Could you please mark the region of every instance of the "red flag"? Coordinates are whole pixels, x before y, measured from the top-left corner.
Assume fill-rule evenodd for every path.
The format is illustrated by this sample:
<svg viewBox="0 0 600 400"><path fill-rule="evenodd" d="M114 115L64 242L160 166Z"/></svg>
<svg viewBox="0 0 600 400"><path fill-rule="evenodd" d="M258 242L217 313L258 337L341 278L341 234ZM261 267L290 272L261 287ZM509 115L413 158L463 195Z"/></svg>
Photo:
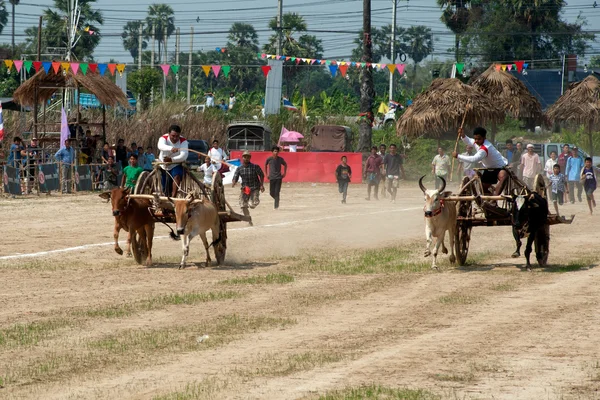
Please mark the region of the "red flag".
<svg viewBox="0 0 600 400"><path fill-rule="evenodd" d="M61 66L60 62L52 62L52 67L56 75L57 73L58 75L60 68L60 64Z"/></svg>
<svg viewBox="0 0 600 400"><path fill-rule="evenodd" d="M108 63L108 68L111 74L112 75L114 76L116 68L116 64L112 63L110 63L109 65Z"/></svg>
<svg viewBox="0 0 600 400"><path fill-rule="evenodd" d="M348 65L345 64L343 65L340 64L339 66L339 70L342 76L345 77L347 73Z"/></svg>
<svg viewBox="0 0 600 400"><path fill-rule="evenodd" d="M262 71L265 77L267 77L267 76L271 69L271 66L261 66Z"/></svg>
<svg viewBox="0 0 600 400"><path fill-rule="evenodd" d="M41 69L42 65L42 62L38 61L34 61L33 64L34 67L36 72L37 72Z"/></svg>
<svg viewBox="0 0 600 400"><path fill-rule="evenodd" d="M98 71L97 70L98 64L96 63L90 63L89 66L89 70L94 73Z"/></svg>
<svg viewBox="0 0 600 400"><path fill-rule="evenodd" d="M514 63L516 66L519 73L522 72L524 63L524 61L515 61Z"/></svg>

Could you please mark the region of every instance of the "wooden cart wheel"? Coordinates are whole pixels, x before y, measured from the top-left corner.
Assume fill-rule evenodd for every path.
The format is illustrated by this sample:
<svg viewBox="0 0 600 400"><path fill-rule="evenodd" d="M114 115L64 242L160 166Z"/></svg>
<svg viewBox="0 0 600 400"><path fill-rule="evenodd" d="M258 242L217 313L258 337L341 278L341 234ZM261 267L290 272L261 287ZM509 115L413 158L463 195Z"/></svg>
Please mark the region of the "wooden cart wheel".
<svg viewBox="0 0 600 400"><path fill-rule="evenodd" d="M150 172L146 171L143 171L139 176L136 183L135 187L133 191L133 194L142 194L143 192L144 183L145 183L147 177L149 176Z"/></svg>
<svg viewBox="0 0 600 400"><path fill-rule="evenodd" d="M139 234L135 231L131 233L131 249L136 263L140 265L144 265L146 258L147 260L148 250L146 245L146 241L142 239Z"/></svg>
<svg viewBox="0 0 600 400"><path fill-rule="evenodd" d="M141 174L136 185L134 192L136 194L145 194L162 193L162 179L160 171L157 169L153 169L155 170L149 172L145 171Z"/></svg>
<svg viewBox="0 0 600 400"><path fill-rule="evenodd" d="M225 200L224 188L221 175L217 173L213 175L211 195L212 201L220 212L227 211L227 206ZM227 223L220 217L220 242L214 246L215 256L218 265L222 265L225 259L227 246Z"/></svg>
<svg viewBox="0 0 600 400"><path fill-rule="evenodd" d="M473 214L472 203L471 201L459 201L457 205L457 218L455 234L455 251L457 259L459 265L462 266L466 263L470 240L472 227L471 223L468 219L472 218ZM465 186L469 179L470 178L465 177L461 186L462 188L458 196L468 196L473 194L472 184Z"/></svg>

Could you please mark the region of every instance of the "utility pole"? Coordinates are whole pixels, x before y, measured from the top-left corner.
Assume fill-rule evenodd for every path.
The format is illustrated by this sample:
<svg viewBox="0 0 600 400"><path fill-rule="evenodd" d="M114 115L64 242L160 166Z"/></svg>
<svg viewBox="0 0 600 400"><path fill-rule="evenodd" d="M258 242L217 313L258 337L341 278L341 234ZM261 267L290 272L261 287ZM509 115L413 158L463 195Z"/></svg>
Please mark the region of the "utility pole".
<svg viewBox="0 0 600 400"><path fill-rule="evenodd" d="M193 43L194 29L195 28L191 27L190 44L190 49L188 57L188 72L187 93L187 104L189 105L191 102L191 89L192 67L192 63Z"/></svg>
<svg viewBox="0 0 600 400"><path fill-rule="evenodd" d="M163 64L167 64L167 27L165 26L163 30L163 39L164 43L163 50ZM167 75L163 73L163 91L162 100L163 104L165 103L166 99L166 87Z"/></svg>
<svg viewBox="0 0 600 400"><path fill-rule="evenodd" d="M283 0L278 0L278 13L277 24L278 34L277 53L278 55L282 55L283 51Z"/></svg>
<svg viewBox="0 0 600 400"><path fill-rule="evenodd" d="M180 44L180 29L179 26L176 30L176 42L175 46L176 52L176 57L175 64L179 66L179 62ZM179 76L178 71L175 76L175 95L178 96L179 84Z"/></svg>
<svg viewBox="0 0 600 400"><path fill-rule="evenodd" d="M154 69L155 51L156 26L153 23L151 26L152 38L151 59L150 65L152 69ZM152 87L151 90L151 103L153 106L154 102L154 87Z"/></svg>
<svg viewBox="0 0 600 400"><path fill-rule="evenodd" d="M142 63L143 43L143 24L140 24L138 36L138 70L142 70Z"/></svg>
<svg viewBox="0 0 600 400"><path fill-rule="evenodd" d="M38 131L38 85L37 81L34 85L34 89L33 122L33 137L37 137ZM37 54L36 61L41 61L41 53L42 21L43 19L41 15L39 18L37 37Z"/></svg>
<svg viewBox="0 0 600 400"><path fill-rule="evenodd" d="M373 116L372 111L373 105L374 89L372 71L372 67L366 65L361 69L360 104L360 112L366 117L361 120L359 127L359 141L357 151L365 153L369 152L372 142L372 129L371 120ZM371 0L363 0L363 30L364 34L363 41L363 51L362 62L367 63L372 63L372 49L371 26Z"/></svg>
<svg viewBox="0 0 600 400"><path fill-rule="evenodd" d="M392 0L393 2L392 22L391 43L391 60L392 64L396 64L396 51L395 47L396 35L396 24L397 8L398 0ZM392 101L394 98L393 94L394 92L394 72L392 71L390 72L389 91L389 101Z"/></svg>

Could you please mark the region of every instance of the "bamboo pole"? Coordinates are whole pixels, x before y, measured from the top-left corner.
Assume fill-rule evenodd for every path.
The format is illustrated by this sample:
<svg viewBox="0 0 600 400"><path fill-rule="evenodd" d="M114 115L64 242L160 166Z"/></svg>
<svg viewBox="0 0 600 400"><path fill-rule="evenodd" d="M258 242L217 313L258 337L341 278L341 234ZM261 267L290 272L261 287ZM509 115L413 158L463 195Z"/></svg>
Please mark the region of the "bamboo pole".
<svg viewBox="0 0 600 400"><path fill-rule="evenodd" d="M471 99L469 99L465 108L465 112L463 116L461 124L459 128L459 133L458 131L456 141L455 143L454 152L458 152L458 144L460 140L460 131L463 129L466 118L469 108L471 104ZM450 176L450 181L454 180L453 179L453 175L455 163L455 159L453 156L452 162L452 166Z"/></svg>

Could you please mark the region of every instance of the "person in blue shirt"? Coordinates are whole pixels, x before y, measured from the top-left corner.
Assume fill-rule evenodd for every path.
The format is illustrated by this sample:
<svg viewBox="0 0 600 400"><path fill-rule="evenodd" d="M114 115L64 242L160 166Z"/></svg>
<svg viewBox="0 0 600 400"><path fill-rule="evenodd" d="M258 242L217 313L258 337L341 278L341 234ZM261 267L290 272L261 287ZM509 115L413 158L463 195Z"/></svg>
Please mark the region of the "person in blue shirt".
<svg viewBox="0 0 600 400"><path fill-rule="evenodd" d="M221 99L219 106L219 107L222 111L226 112L228 111L228 107L227 104L226 104L224 99Z"/></svg>
<svg viewBox="0 0 600 400"><path fill-rule="evenodd" d="M21 138L16 136L13 140L13 144L10 147L9 154L7 162L8 166L17 167L20 165L22 158L22 153L24 149Z"/></svg>
<svg viewBox="0 0 600 400"><path fill-rule="evenodd" d="M575 203L575 194L574 188L577 187L577 193L578 201L582 203L582 185L580 181L580 174L584 166L584 161L579 155L578 148L573 146L571 157L568 158L566 165L566 169L565 174L567 177L569 189L569 199L572 205Z"/></svg>
<svg viewBox="0 0 600 400"><path fill-rule="evenodd" d="M70 185L71 167L74 162L75 158L75 152L71 145L70 138L65 141L65 146L56 152L55 157L57 161L62 163L62 169L61 173L62 179L62 193L70 193L71 191Z"/></svg>
<svg viewBox="0 0 600 400"><path fill-rule="evenodd" d="M156 159L152 146L148 146L146 151L143 156L143 162L144 160L143 166L142 166L145 171L151 171L153 168L153 163Z"/></svg>

